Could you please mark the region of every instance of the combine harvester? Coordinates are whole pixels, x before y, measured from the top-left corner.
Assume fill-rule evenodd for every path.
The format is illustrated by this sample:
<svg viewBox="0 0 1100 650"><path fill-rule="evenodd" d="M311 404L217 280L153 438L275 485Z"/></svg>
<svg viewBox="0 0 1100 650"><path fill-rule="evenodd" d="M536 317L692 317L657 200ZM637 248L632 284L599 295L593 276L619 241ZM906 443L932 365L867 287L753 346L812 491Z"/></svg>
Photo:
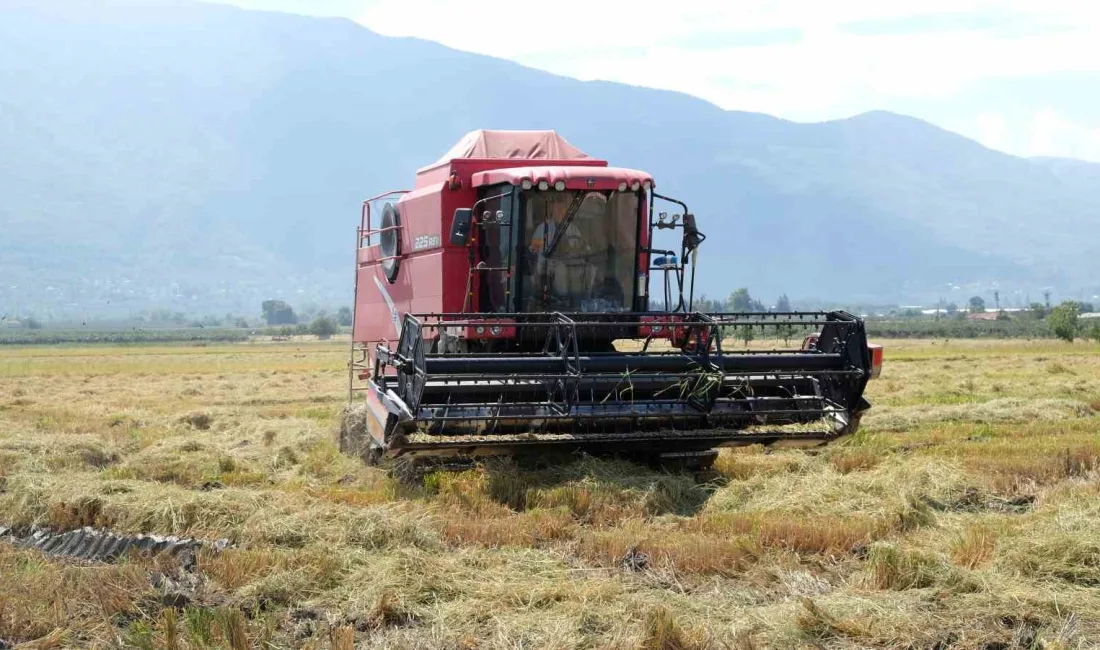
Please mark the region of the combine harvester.
<svg viewBox="0 0 1100 650"><path fill-rule="evenodd" d="M559 450L630 454L654 462L707 467L721 446L761 444L819 445L853 432L869 405L862 397L866 383L880 371L881 348L867 344L863 321L846 312L704 313L692 309L697 249L705 239L686 203L656 193L656 181L646 172L614 167L588 156L551 131L477 131L469 134L436 163L418 171L414 190L387 193L365 202L358 231L356 288L349 394L366 426L342 426L341 447L373 464L385 457L473 457ZM800 339L801 348L779 349L731 345L748 331L757 339Z"/></svg>

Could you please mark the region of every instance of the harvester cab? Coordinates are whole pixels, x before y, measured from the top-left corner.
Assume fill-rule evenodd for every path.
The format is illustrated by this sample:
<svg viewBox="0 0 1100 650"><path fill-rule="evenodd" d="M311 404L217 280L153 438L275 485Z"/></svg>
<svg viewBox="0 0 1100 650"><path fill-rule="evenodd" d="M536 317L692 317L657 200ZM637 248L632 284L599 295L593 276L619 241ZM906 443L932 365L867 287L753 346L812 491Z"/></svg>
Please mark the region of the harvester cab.
<svg viewBox="0 0 1100 650"><path fill-rule="evenodd" d="M436 163L418 171L414 190L384 193L364 203L359 229L349 395L361 407L367 435L342 437L345 449L373 461L385 456L480 456L550 449L637 453L654 458L712 458L716 447L759 443L817 445L853 432L868 404L861 395L881 360L881 350L868 346L862 320L844 312L706 313L695 309L694 282L699 249L706 239L686 203L658 194L654 178L642 171L613 167L582 152L552 131L476 131L466 136ZM798 348L761 345L749 341L804 340Z"/></svg>

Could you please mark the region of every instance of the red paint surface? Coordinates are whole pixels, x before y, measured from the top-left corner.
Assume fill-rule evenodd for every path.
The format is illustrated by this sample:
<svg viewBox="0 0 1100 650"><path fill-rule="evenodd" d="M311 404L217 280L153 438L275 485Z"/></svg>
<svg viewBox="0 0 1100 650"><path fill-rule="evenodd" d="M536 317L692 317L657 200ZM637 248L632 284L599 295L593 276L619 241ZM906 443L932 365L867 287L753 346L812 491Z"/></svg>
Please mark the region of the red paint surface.
<svg viewBox="0 0 1100 650"><path fill-rule="evenodd" d="M383 340L396 341L401 320L408 312L462 312L467 305L477 305L478 282L473 282L475 296L467 302L467 286L471 267L468 247L450 245L448 240L455 209L471 208L477 200L477 187L504 182L519 186L526 177L536 185L540 179L552 185L562 179L569 189L617 190L620 183L654 183L652 176L642 171L609 167L606 161L594 159L557 160L491 159L460 158L422 169L416 174L415 190L394 198L400 214L400 266L394 284L386 279L380 264L381 253L376 235L372 245L359 248L354 341L373 345ZM417 238L438 237L439 245L430 249L414 250ZM639 246L647 245L647 228L643 227ZM646 272L648 261L643 254L638 272ZM373 228L379 228L380 214L371 214ZM642 224L649 223L643 206ZM383 289L393 304L393 310L383 294Z"/></svg>
<svg viewBox="0 0 1100 650"><path fill-rule="evenodd" d="M475 187L505 183L520 185L525 179L537 186L539 182L546 181L551 188L559 181L564 181L567 189L617 190L624 181L628 186L636 182L640 185L648 182L653 184L653 177L642 171L622 168L604 167L596 169L570 165L541 166L517 167L478 172L473 175L473 183Z"/></svg>

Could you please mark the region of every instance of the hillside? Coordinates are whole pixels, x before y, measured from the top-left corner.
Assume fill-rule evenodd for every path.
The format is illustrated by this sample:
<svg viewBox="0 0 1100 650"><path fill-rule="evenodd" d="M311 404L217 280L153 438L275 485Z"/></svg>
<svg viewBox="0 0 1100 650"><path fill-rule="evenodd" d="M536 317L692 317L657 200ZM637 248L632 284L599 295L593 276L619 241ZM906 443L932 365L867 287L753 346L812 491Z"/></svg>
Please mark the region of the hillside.
<svg viewBox="0 0 1100 650"><path fill-rule="evenodd" d="M1100 187L1094 182L1100 165L1026 160L1002 154L915 119L881 112L829 123L797 124L758 114L729 112L687 95L601 82L582 82L412 39L384 38L348 21L265 13L195 3L77 3L53 1L0 4L0 186L6 189L0 208L1 305L44 313L115 313L162 305L217 311L254 311L261 298L279 295L295 303L337 304L350 296L352 241L359 200L379 191L409 185L415 168L434 159L464 133L475 128L554 128L587 152L654 173L663 192L687 199L710 237L701 256L701 289L713 296L747 284L759 295L848 299L919 299L942 294L945 284L998 283L1003 287L1055 286L1067 292L1096 285L1094 262L1100 251Z"/></svg>

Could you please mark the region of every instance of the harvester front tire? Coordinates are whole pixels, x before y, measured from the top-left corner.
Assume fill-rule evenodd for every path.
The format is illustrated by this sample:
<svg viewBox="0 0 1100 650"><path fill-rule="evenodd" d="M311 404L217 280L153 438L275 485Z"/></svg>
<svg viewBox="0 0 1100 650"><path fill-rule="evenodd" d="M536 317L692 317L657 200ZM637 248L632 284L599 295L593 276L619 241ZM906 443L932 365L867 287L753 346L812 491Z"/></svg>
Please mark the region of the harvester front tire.
<svg viewBox="0 0 1100 650"><path fill-rule="evenodd" d="M705 474L710 471L719 454L717 449L700 451L658 454L652 458L650 464L664 471L679 473Z"/></svg>
<svg viewBox="0 0 1100 650"><path fill-rule="evenodd" d="M366 465L371 467L375 467L381 464L383 457L383 450L375 445L372 444L361 457Z"/></svg>
<svg viewBox="0 0 1100 650"><path fill-rule="evenodd" d="M853 435L859 431L863 412L859 412L853 414L850 418L848 426L845 429L842 435L847 436Z"/></svg>

